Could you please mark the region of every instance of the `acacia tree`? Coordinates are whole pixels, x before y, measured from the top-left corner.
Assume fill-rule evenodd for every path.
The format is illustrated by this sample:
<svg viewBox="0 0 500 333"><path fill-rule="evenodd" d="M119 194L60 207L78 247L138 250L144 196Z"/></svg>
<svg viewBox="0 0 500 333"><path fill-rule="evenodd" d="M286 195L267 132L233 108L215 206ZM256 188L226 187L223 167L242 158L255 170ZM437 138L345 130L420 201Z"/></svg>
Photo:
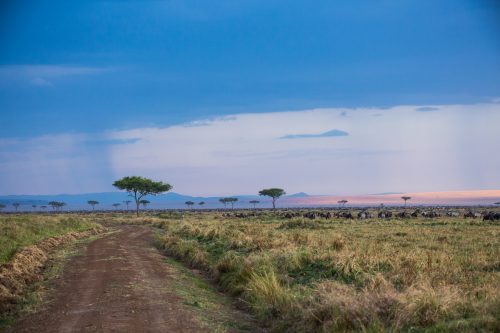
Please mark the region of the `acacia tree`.
<svg viewBox="0 0 500 333"><path fill-rule="evenodd" d="M54 209L52 210L56 210L57 206L58 206L58 202L56 201L51 201L47 204L49 205Z"/></svg>
<svg viewBox="0 0 500 333"><path fill-rule="evenodd" d="M259 195L263 196L267 196L272 198L272 202L273 208L274 210L276 207L276 200L280 197L286 194L286 193L283 189L277 188L271 188L267 189L264 189L260 191L259 190Z"/></svg>
<svg viewBox="0 0 500 333"><path fill-rule="evenodd" d="M494 205L500 206L500 202L495 202Z"/></svg>
<svg viewBox="0 0 500 333"><path fill-rule="evenodd" d="M143 199L144 200L140 200L140 204L142 204L144 209L146 209L147 205L151 202L150 201Z"/></svg>
<svg viewBox="0 0 500 333"><path fill-rule="evenodd" d="M6 206L5 204L1 204L0 202L0 211L4 209Z"/></svg>
<svg viewBox="0 0 500 333"><path fill-rule="evenodd" d="M66 203L57 201L51 201L48 203L54 210L58 211L62 209L62 207L66 205Z"/></svg>
<svg viewBox="0 0 500 333"><path fill-rule="evenodd" d="M344 199L337 202L343 207L345 207L345 204L349 201Z"/></svg>
<svg viewBox="0 0 500 333"><path fill-rule="evenodd" d="M220 198L219 201L220 202L224 205L224 208L228 207L227 206L227 202L228 204L227 198Z"/></svg>
<svg viewBox="0 0 500 333"><path fill-rule="evenodd" d="M411 197L409 196L403 196L400 198L404 200L404 205L406 208L407 201L411 199Z"/></svg>
<svg viewBox="0 0 500 333"><path fill-rule="evenodd" d="M97 205L100 203L97 201L93 200L89 200L87 203L92 206L92 210L95 210L95 205Z"/></svg>
<svg viewBox="0 0 500 333"><path fill-rule="evenodd" d="M118 208L120 205L120 203L115 203L111 205L116 209L118 209Z"/></svg>
<svg viewBox="0 0 500 333"><path fill-rule="evenodd" d="M204 203L206 202L202 201L197 204L201 207L202 207L206 204Z"/></svg>
<svg viewBox="0 0 500 333"><path fill-rule="evenodd" d="M33 210L36 210L37 206L38 205L32 205Z"/></svg>
<svg viewBox="0 0 500 333"><path fill-rule="evenodd" d="M16 203L18 202L12 204L12 205L15 209L16 213L17 212L20 205L20 203Z"/></svg>
<svg viewBox="0 0 500 333"><path fill-rule="evenodd" d="M255 209L257 204L261 202L257 200L252 200L248 202L251 204L252 204L254 209Z"/></svg>
<svg viewBox="0 0 500 333"><path fill-rule="evenodd" d="M45 205L43 205L39 207L43 210L44 210L48 207Z"/></svg>
<svg viewBox="0 0 500 333"><path fill-rule="evenodd" d="M153 181L153 180L137 176L128 176L114 182L113 185L119 189L127 191L131 197L133 197L136 203L136 213L139 217L139 206L143 197L147 195L155 195L163 193L168 191L172 189L171 185L167 183Z"/></svg>
<svg viewBox="0 0 500 333"><path fill-rule="evenodd" d="M186 201L185 204L187 205L188 209L192 207L195 203L192 201Z"/></svg>
<svg viewBox="0 0 500 333"><path fill-rule="evenodd" d="M226 202L230 203L231 205L231 209L234 209L234 203L238 201L238 198L230 197L229 198L225 198Z"/></svg>
<svg viewBox="0 0 500 333"><path fill-rule="evenodd" d="M133 201L129 200L126 200L122 202L126 205L127 209L126 207L127 211L129 208L129 204Z"/></svg>

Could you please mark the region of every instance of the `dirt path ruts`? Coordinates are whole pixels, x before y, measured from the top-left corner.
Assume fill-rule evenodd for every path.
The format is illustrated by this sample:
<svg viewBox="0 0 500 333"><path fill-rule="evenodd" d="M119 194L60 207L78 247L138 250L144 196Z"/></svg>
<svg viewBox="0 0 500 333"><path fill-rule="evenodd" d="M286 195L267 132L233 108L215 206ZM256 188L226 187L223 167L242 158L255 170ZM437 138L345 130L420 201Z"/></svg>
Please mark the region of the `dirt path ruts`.
<svg viewBox="0 0 500 333"><path fill-rule="evenodd" d="M96 240L89 244L84 254L73 258L67 265L61 278L57 283L56 290L48 305L40 312L28 315L6 332L181 332L200 332L204 331L183 304L181 299L169 287L169 281L172 281L172 273L162 256L153 246L153 237L149 228L136 226L122 226L117 232Z"/></svg>

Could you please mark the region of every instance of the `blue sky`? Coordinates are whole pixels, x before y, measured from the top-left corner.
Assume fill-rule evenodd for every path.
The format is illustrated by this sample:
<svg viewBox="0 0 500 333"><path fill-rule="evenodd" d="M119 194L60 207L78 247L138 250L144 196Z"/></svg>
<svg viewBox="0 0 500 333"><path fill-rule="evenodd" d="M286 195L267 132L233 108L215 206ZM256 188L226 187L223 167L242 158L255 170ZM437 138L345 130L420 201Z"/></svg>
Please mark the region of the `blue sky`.
<svg viewBox="0 0 500 333"><path fill-rule="evenodd" d="M374 119L385 110L407 105L433 122L440 109L452 110L457 105L470 106L470 114L477 112L479 125L462 133L482 142L481 125L488 126L497 119L500 88L500 8L495 1L469 0L415 1L216 1L167 1L3 1L0 7L0 111L3 117L0 132L0 178L3 194L95 191L108 189L112 180L125 172L146 174L179 183L181 189L197 195L255 191L251 184L273 181L262 176L276 156L294 156L289 162L302 162L303 155L290 149L304 142L326 142L330 145L322 157L333 161L336 155L330 150L344 140L357 140L344 122L354 110L363 109L367 119ZM194 155L181 155L176 167L159 162L156 154L167 156L174 146L187 147L204 137L170 139L147 156L150 167L123 168L132 163L124 156L117 160L117 150L140 143L144 134L153 129L164 130L241 122L241 115L262 115L261 122L273 119L274 113L293 111L304 116L304 124L316 121L309 110L327 109L341 119L324 125L276 131L277 138L289 136L295 140L280 140L285 145L271 152L254 145L255 177L239 187L221 184L218 189L199 189L185 183L194 178L203 187L203 179L225 175L233 171L213 162L222 175L200 172L210 168L209 157L193 166ZM343 176L352 184L321 186L321 182L304 176L303 182L290 182L293 189L321 193L389 191L418 188L419 181L412 183L403 178L391 185L382 183L365 186L355 183L356 175L347 173ZM494 176L488 182L475 175L485 162L464 160L465 165L457 170L454 178L440 184L436 178L424 190L438 190L499 187L500 179ZM384 147L371 147L369 133L374 130L367 125L362 142L356 144L357 154L348 143L349 163L360 163L369 149L384 151ZM236 133L230 139L235 146L206 148L215 155L220 154L242 161L240 139ZM451 122L465 126L469 118L460 107L457 113L447 114ZM459 128L452 134L436 134L435 141L454 139L453 148L459 148ZM58 179L58 187L48 185L53 172L60 175L68 171L67 180ZM51 154L34 155L32 150L41 143ZM23 176L15 168L31 155ZM405 119L394 114L395 127L405 128ZM82 177L75 181L68 170L78 171ZM341 131L348 135L323 135L334 130ZM419 146L416 153L425 154L429 148ZM126 142L116 143L115 136L124 136ZM409 161L402 152L397 161ZM285 176L277 185L288 186ZM122 135L136 131L137 137ZM500 166L498 158L489 165ZM396 131L392 140L403 134Z"/></svg>

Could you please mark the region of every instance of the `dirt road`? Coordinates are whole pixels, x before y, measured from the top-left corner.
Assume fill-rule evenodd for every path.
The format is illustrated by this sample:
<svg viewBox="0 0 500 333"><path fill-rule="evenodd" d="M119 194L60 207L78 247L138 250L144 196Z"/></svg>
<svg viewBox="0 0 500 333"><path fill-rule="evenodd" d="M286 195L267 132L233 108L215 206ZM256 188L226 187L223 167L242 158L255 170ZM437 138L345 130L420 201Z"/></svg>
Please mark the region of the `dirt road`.
<svg viewBox="0 0 500 333"><path fill-rule="evenodd" d="M172 288L174 269L165 262L164 257L153 247L153 237L149 228L137 226L123 226L116 232L94 241L88 245L83 255L72 258L65 268L62 276L58 282L49 303L40 312L29 315L7 331L9 332L182 332L201 332L208 331L196 319L194 314Z"/></svg>

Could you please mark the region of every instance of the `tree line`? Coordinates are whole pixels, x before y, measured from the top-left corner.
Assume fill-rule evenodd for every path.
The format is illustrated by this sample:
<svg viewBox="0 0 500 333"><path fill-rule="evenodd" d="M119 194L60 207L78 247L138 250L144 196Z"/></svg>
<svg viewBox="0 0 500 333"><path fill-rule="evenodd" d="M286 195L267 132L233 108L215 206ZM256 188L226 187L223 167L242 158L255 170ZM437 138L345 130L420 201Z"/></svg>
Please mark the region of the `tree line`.
<svg viewBox="0 0 500 333"><path fill-rule="evenodd" d="M154 181L147 178L136 176L128 176L114 182L113 185L118 189L126 191L134 200L136 205L136 214L139 215L139 210L141 202L143 202L145 196L150 195L156 195L170 191L173 187L170 184L159 181ZM276 202L278 198L286 194L285 190L278 188L270 188L259 191L259 195L271 197L272 199L273 210L276 208ZM238 198L230 197L226 197L219 200L226 208L229 203L233 209L235 204L238 200ZM195 204L193 201L186 201L185 204L190 208ZM252 204L255 206L260 201L252 200ZM199 202L199 206L203 206L206 202Z"/></svg>
<svg viewBox="0 0 500 333"><path fill-rule="evenodd" d="M151 202L143 198L150 195L156 195L170 191L174 186L160 181L154 181L150 179L138 176L126 176L114 182L113 186L120 190L126 191L133 200L129 200L123 201L128 211L130 203L134 202L137 216L139 215L140 206L146 207ZM286 194L285 190L278 188L268 188L257 192L261 196L266 196L272 198L272 206L275 210L277 200L282 196ZM229 203L232 209L239 199L235 197L225 197L218 200L226 207ZM59 201L52 201L47 204L55 210L59 211L67 204ZM95 206L100 203L95 200L90 200L86 202L95 210ZM252 200L248 202L255 208L261 202L257 200ZM345 207L348 201L344 199L337 202L341 207ZM186 201L185 203L188 208L192 208L196 203L192 201ZM412 198L408 196L402 196L401 199L404 200L404 206L406 207L407 201ZM17 212L21 204L16 202L11 204ZM201 208L206 203L202 201L197 203ZM0 203L0 210L4 209L7 205ZM121 204L115 203L111 205L117 209ZM41 209L45 209L48 207L42 204ZM495 202L495 205L500 205L500 202ZM32 205L32 208L37 208L37 205Z"/></svg>

